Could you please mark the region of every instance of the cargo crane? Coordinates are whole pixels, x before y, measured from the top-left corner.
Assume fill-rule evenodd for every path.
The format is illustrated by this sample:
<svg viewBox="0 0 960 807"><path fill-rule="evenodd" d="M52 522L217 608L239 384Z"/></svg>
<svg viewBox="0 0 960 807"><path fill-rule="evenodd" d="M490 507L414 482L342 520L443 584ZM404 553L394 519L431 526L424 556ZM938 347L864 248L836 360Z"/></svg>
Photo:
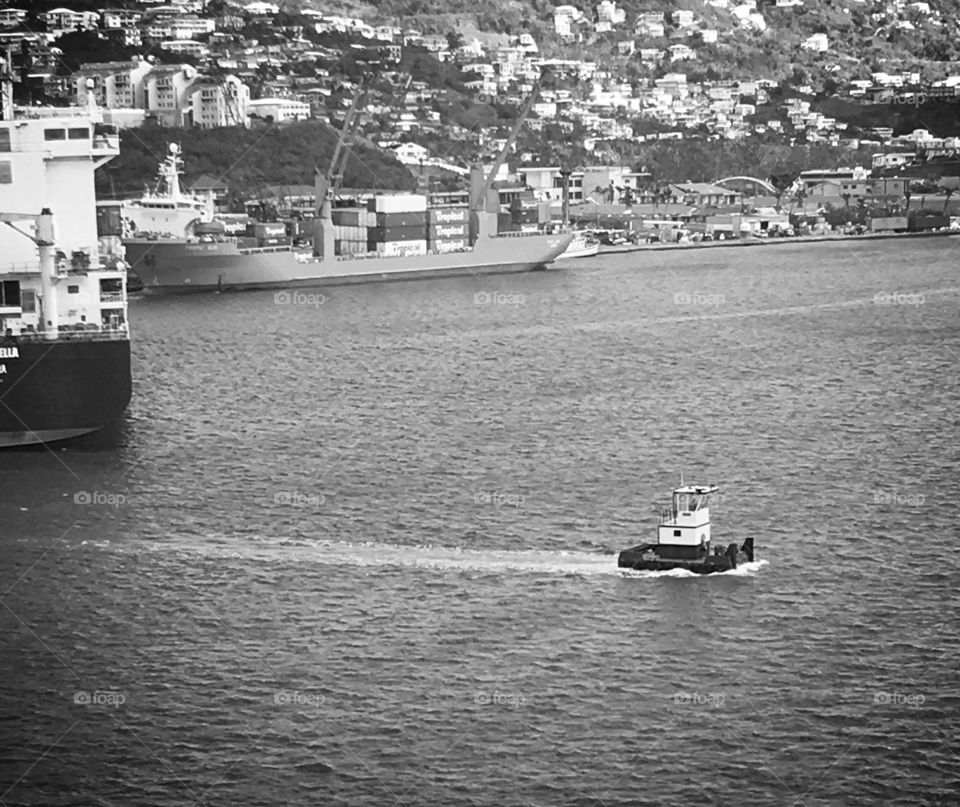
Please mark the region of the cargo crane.
<svg viewBox="0 0 960 807"><path fill-rule="evenodd" d="M334 254L334 231L331 219L331 208L335 193L341 186L349 150L346 141L352 134L356 126L358 112L366 95L366 89L355 95L350 108L347 113L326 173L322 173L318 166L315 173L315 202L317 214L317 221L314 231L314 257L323 259Z"/></svg>
<svg viewBox="0 0 960 807"><path fill-rule="evenodd" d="M42 314L41 322L47 321L45 332L48 338L56 339L58 333L59 311L56 287L67 274L67 268L65 258L62 253L55 254L55 242L53 216L49 208L44 208L40 214L13 212L0 212L0 222L34 243L38 247L41 275L41 290L39 295ZM31 233L17 226L22 221L33 225L35 232Z"/></svg>
<svg viewBox="0 0 960 807"><path fill-rule="evenodd" d="M516 142L522 127L526 121L538 96L544 77L542 72L535 82L531 91L500 152L496 158L488 175L478 189L471 185L471 208L475 211L489 210L488 196L498 171ZM472 174L474 180L477 174Z"/></svg>

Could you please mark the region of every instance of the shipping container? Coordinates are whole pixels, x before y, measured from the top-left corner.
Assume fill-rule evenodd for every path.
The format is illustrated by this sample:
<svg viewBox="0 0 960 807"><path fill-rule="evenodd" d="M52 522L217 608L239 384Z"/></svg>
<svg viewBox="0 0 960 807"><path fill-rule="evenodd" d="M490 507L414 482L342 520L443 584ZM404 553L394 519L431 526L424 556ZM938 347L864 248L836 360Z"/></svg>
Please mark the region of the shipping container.
<svg viewBox="0 0 960 807"><path fill-rule="evenodd" d="M442 253L462 251L470 249L469 241L464 239L439 240L430 245L430 250Z"/></svg>
<svg viewBox="0 0 960 807"><path fill-rule="evenodd" d="M366 225L366 216L368 211L364 208L354 207L347 207L343 208L334 208L331 212L331 220L334 225L349 226L362 226Z"/></svg>
<svg viewBox="0 0 960 807"><path fill-rule="evenodd" d="M224 226L225 233L231 235L244 235L246 232L248 224L246 217L235 218L237 219L227 218L221 219Z"/></svg>
<svg viewBox="0 0 960 807"><path fill-rule="evenodd" d="M540 202L532 198L516 198L510 201L510 210L516 210L539 209Z"/></svg>
<svg viewBox="0 0 960 807"><path fill-rule="evenodd" d="M427 226L427 215L425 211L423 212L385 213L377 213L375 226L380 228L418 226L422 228Z"/></svg>
<svg viewBox="0 0 960 807"><path fill-rule="evenodd" d="M950 220L949 216L941 212L929 211L918 211L911 214L908 224L909 231L922 231L942 228L946 228L950 226Z"/></svg>
<svg viewBox="0 0 960 807"><path fill-rule="evenodd" d="M424 225L419 226L397 227L382 228L380 227L367 229L367 240L379 242L396 241L425 240L426 234L426 229Z"/></svg>
<svg viewBox="0 0 960 807"><path fill-rule="evenodd" d="M368 240L369 228L358 226L334 226L334 230L335 238L342 240L360 241L364 241Z"/></svg>
<svg viewBox="0 0 960 807"><path fill-rule="evenodd" d="M363 242L335 240L334 245L335 255L347 255L364 254L369 251L367 243Z"/></svg>
<svg viewBox="0 0 960 807"><path fill-rule="evenodd" d="M427 196L415 194L392 194L390 195L378 195L371 200L369 209L379 213L425 212L427 208Z"/></svg>
<svg viewBox="0 0 960 807"><path fill-rule="evenodd" d="M370 251L379 253L386 256L423 255L427 253L427 244L426 240L413 240L409 241L372 242L368 244Z"/></svg>
<svg viewBox="0 0 960 807"><path fill-rule="evenodd" d="M455 224L460 223L467 224L469 221L469 208L464 207L454 207L432 208L427 210L427 220L431 225L438 224Z"/></svg>
<svg viewBox="0 0 960 807"><path fill-rule="evenodd" d="M449 225L432 225L428 228L427 233L428 240L433 240L445 238L464 238L469 235L467 222Z"/></svg>
<svg viewBox="0 0 960 807"><path fill-rule="evenodd" d="M209 222L198 222L193 227L193 232L195 236L210 235L225 235L225 227L223 222L217 220Z"/></svg>
<svg viewBox="0 0 960 807"><path fill-rule="evenodd" d="M256 248L258 245L258 240L251 236L238 236L236 240L237 248L244 249Z"/></svg>
<svg viewBox="0 0 960 807"><path fill-rule="evenodd" d="M540 202L538 205L538 221L542 224L549 223L552 219L552 204L548 201L546 202Z"/></svg>
<svg viewBox="0 0 960 807"><path fill-rule="evenodd" d="M512 214L512 219L515 224L539 224L539 213L538 209L534 208L525 210L515 211Z"/></svg>
<svg viewBox="0 0 960 807"><path fill-rule="evenodd" d="M907 217L903 216L893 216L891 217L875 217L870 220L870 229L875 232L882 231L902 231L907 229L908 225Z"/></svg>
<svg viewBox="0 0 960 807"><path fill-rule="evenodd" d="M286 235L286 225L281 222L257 222L248 227L247 234L259 239L278 237L282 237Z"/></svg>
<svg viewBox="0 0 960 807"><path fill-rule="evenodd" d="M258 246L263 247L290 246L292 242L292 238L285 236L272 236L257 239Z"/></svg>
<svg viewBox="0 0 960 807"><path fill-rule="evenodd" d="M122 224L121 209L120 205L97 205L96 209L97 227L98 237L111 236L118 236L122 235Z"/></svg>

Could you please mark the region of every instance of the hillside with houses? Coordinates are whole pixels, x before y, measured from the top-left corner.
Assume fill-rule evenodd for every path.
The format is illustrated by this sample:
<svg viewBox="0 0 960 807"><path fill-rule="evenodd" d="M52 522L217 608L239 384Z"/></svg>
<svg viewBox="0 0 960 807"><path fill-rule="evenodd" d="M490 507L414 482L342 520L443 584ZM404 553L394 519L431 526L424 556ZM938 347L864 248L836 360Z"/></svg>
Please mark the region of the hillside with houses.
<svg viewBox="0 0 960 807"><path fill-rule="evenodd" d="M652 184L719 179L721 175L796 178L800 171L862 168L874 173L898 172L928 186L957 181L960 122L960 3L853 0L841 6L821 0L681 0L675 3L604 0L590 4L512 1L487 5L403 0L340 5L186 0L124 2L107 5L85 0L65 6L46 1L0 8L0 46L10 51L17 69L17 100L25 106L54 101L102 107L105 121L128 131L160 129L184 144L187 173L218 173L241 194L267 182L310 181L315 154L297 149L301 162L256 157L255 168L231 168L231 158L195 160L202 131L228 129L255 133L311 122L330 139L359 93L364 92L357 147L384 154L383 182L399 187L428 183L454 185L471 164L488 160L500 149L522 103L544 77L510 165L515 173L521 166L606 166L649 177ZM142 186L147 142L159 137L125 137L126 154L100 183L119 194ZM233 134L223 142L247 142Z"/></svg>

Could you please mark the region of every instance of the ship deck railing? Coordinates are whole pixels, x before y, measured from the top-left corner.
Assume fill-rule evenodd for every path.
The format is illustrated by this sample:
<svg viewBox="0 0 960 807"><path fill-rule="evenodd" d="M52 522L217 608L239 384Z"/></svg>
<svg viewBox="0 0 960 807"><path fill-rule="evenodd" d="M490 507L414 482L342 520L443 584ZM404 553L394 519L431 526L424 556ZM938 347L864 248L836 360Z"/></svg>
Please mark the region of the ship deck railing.
<svg viewBox="0 0 960 807"><path fill-rule="evenodd" d="M32 332L22 332L11 341L6 337L0 337L0 345L11 345L27 343L36 343L66 341L120 341L129 339L129 332L126 328L114 329L102 329L94 328L79 330L70 329L69 326L64 326L59 329L56 337L49 333L36 331Z"/></svg>
<svg viewBox="0 0 960 807"><path fill-rule="evenodd" d="M40 273L41 269L39 261L27 262L0 264L0 275L9 274L35 274Z"/></svg>

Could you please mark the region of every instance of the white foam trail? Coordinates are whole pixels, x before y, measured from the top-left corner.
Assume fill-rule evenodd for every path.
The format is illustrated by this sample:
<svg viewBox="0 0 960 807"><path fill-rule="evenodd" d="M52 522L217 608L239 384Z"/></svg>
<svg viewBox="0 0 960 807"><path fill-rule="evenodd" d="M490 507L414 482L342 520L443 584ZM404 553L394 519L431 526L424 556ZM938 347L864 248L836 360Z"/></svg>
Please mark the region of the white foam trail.
<svg viewBox="0 0 960 807"><path fill-rule="evenodd" d="M617 555L608 555L568 551L516 550L478 550L438 546L408 546L371 543L367 544L341 543L324 541L313 544L314 557L318 562L325 563L364 566L407 566L455 571L500 572L518 572L540 574L613 575L617 573Z"/></svg>
<svg viewBox="0 0 960 807"><path fill-rule="evenodd" d="M654 577L701 577L683 569L663 572L643 572L621 569L617 566L618 555L558 550L499 550L427 545L406 545L372 542L342 542L327 540L305 541L231 538L224 536L209 536L207 540L174 541L149 544L152 551L177 551L200 555L267 563L319 564L337 566L415 568L486 573L515 573L555 575ZM722 574L746 576L753 574L769 561L759 560ZM126 549L135 549L134 545L126 545Z"/></svg>

